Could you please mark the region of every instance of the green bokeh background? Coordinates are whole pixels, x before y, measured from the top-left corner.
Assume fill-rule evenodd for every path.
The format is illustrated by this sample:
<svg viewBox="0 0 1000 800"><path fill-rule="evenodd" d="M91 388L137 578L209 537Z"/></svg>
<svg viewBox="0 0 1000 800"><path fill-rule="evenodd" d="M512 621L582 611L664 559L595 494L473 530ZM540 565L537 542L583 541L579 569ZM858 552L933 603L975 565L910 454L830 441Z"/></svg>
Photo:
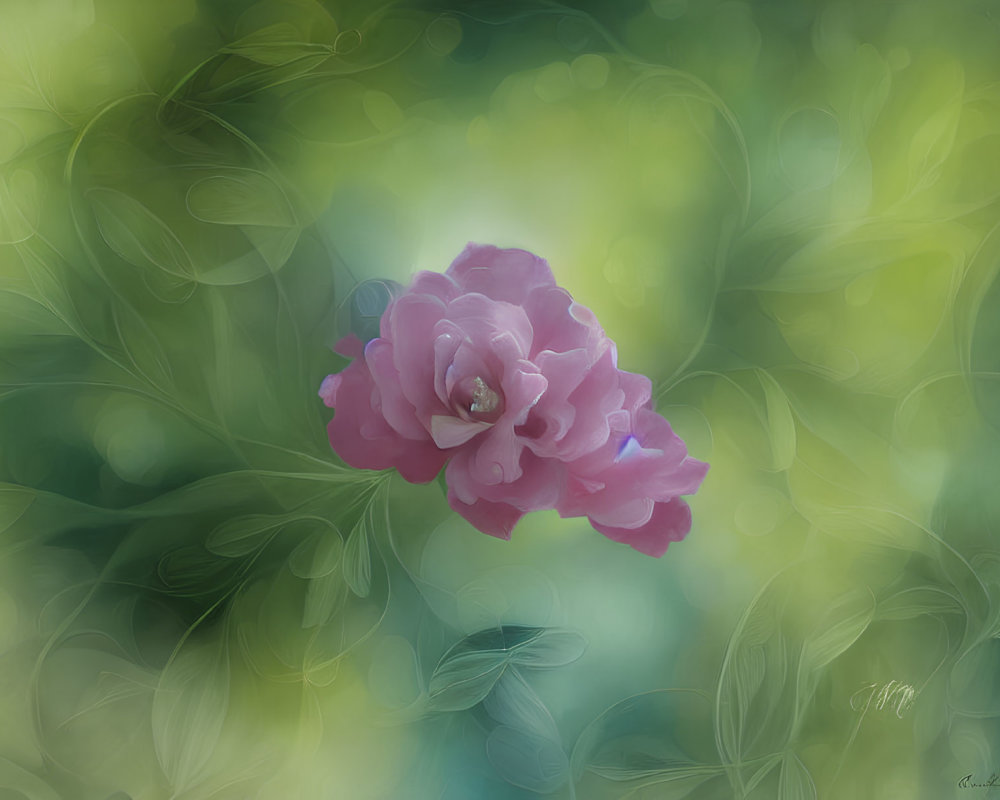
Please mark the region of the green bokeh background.
<svg viewBox="0 0 1000 800"><path fill-rule="evenodd" d="M360 0L0 0L0 720L0 796L5 800L432 798L934 799L983 795L958 785L1000 773L1000 368L1000 4L992 0L717 2L710 0L387 2ZM405 280L417 269L443 270L469 240L537 251L618 343L621 367L652 376L657 406L711 470L693 505L693 532L655 561L550 512L529 515L506 543L481 535L449 510L440 488L344 468L329 448L318 384L346 363L332 352L353 287L366 278Z"/></svg>

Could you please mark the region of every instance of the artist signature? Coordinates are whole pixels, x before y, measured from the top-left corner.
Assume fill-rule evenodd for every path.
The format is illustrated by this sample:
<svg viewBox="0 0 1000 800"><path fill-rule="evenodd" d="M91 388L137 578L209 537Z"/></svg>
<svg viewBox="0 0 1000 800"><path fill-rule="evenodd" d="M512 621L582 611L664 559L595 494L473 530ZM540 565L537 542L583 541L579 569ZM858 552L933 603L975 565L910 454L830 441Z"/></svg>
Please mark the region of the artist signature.
<svg viewBox="0 0 1000 800"><path fill-rule="evenodd" d="M979 782L974 780L971 774L965 776L958 781L958 788L964 789L987 788L1000 787L1000 775L993 773L986 782Z"/></svg>

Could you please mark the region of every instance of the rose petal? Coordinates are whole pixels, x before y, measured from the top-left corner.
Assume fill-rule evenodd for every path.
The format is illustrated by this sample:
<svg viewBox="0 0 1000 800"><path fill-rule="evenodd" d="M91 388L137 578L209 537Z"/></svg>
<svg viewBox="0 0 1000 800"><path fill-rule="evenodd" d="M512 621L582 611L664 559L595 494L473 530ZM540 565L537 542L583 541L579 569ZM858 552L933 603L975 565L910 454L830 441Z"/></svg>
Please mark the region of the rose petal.
<svg viewBox="0 0 1000 800"><path fill-rule="evenodd" d="M490 423L473 421L467 421L454 417L442 415L431 416L431 434L435 443L439 448L446 449L456 447L465 443L480 433L490 428Z"/></svg>
<svg viewBox="0 0 1000 800"><path fill-rule="evenodd" d="M377 389L363 360L356 360L342 372L331 377L338 380L323 383L336 383L336 390L330 397L335 403L335 413L327 428L331 446L345 463L355 468L379 470L395 467L406 480L417 483L429 482L439 473L446 457L431 441L417 442L403 438L386 422L379 400Z"/></svg>
<svg viewBox="0 0 1000 800"><path fill-rule="evenodd" d="M334 344L333 348L334 352L351 359L362 357L364 344L355 334L351 333L344 337Z"/></svg>
<svg viewBox="0 0 1000 800"><path fill-rule="evenodd" d="M466 338L474 342L480 347L487 348L497 335L509 335L516 344L516 358L523 358L527 356L531 348L533 333L531 324L523 308L509 303L496 301L482 294L472 293L460 296L447 305L447 317L463 330Z"/></svg>
<svg viewBox="0 0 1000 800"><path fill-rule="evenodd" d="M446 274L420 270L414 278L407 290L407 294L425 294L433 296L446 303L457 297L460 291L457 284Z"/></svg>
<svg viewBox="0 0 1000 800"><path fill-rule="evenodd" d="M472 464L471 475L477 482L488 485L514 482L521 476L520 459L523 444L519 441L512 424L507 421L503 421L494 425L489 432L485 434L479 444Z"/></svg>
<svg viewBox="0 0 1000 800"><path fill-rule="evenodd" d="M401 393L413 406L419 418L427 427L430 415L444 410L434 391L434 327L444 316L446 306L438 298L427 295L404 295L395 301L391 309L391 324L392 360L399 376L398 381Z"/></svg>
<svg viewBox="0 0 1000 800"><path fill-rule="evenodd" d="M525 513L506 503L477 500L470 504L462 502L449 491L448 500L450 507L462 516L479 531L504 540L510 540L513 528Z"/></svg>
<svg viewBox="0 0 1000 800"><path fill-rule="evenodd" d="M323 400L326 406L332 408L336 406L336 398L338 389L342 380L342 374L332 374L325 377L322 383L318 394Z"/></svg>
<svg viewBox="0 0 1000 800"><path fill-rule="evenodd" d="M521 477L509 483L488 485L475 481L471 463L472 457L468 450L459 450L449 462L446 473L446 480L450 490L458 500L467 504L480 500L506 503L524 512L554 508L564 489L566 478L565 467L555 460L538 458L528 450L523 450L520 462Z"/></svg>
<svg viewBox="0 0 1000 800"><path fill-rule="evenodd" d="M544 350L563 352L581 348L598 353L608 339L591 311L576 303L567 291L560 287L539 287L529 293L524 302L524 309L534 332L532 357Z"/></svg>
<svg viewBox="0 0 1000 800"><path fill-rule="evenodd" d="M427 431L417 418L415 409L412 404L401 392L401 380L394 362L392 343L384 339L373 339L365 348L365 362L379 391L382 412L387 423L396 431L405 438L419 441L428 439Z"/></svg>
<svg viewBox="0 0 1000 800"><path fill-rule="evenodd" d="M655 557L661 557L666 551L670 543L682 540L691 529L691 513L688 504L679 498L674 498L668 502L657 503L648 522L640 528L634 529L617 528L600 524L592 521L592 525L598 532L615 541L626 543L639 552Z"/></svg>
<svg viewBox="0 0 1000 800"><path fill-rule="evenodd" d="M545 286L554 286L555 282L547 262L527 251L516 249L504 249L470 243L448 268L447 273L460 287L462 291L480 293L494 300L520 304L533 289Z"/></svg>
<svg viewBox="0 0 1000 800"><path fill-rule="evenodd" d="M564 460L572 461L596 450L607 442L611 434L612 415L621 409L626 394L618 387L618 372L614 366L612 352L607 348L568 397L568 402L577 410L572 428L563 438L559 445L558 456Z"/></svg>

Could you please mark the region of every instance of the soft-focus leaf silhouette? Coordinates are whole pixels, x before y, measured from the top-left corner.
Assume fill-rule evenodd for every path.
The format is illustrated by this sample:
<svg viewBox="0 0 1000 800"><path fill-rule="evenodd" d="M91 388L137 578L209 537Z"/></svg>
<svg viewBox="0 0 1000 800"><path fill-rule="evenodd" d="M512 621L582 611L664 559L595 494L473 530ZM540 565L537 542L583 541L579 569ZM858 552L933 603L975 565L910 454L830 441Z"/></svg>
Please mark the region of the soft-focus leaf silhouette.
<svg viewBox="0 0 1000 800"><path fill-rule="evenodd" d="M809 772L794 753L788 753L782 760L779 782L779 800L815 800L817 794L816 787Z"/></svg>
<svg viewBox="0 0 1000 800"><path fill-rule="evenodd" d="M717 690L716 707L716 735L720 753L724 760L738 763L757 751L772 752L780 749L790 733L789 727L793 713L786 680L790 668L791 648L780 624L789 593L789 580L780 573L767 583L747 608L729 641ZM753 720L759 715L768 721L768 725L754 725Z"/></svg>
<svg viewBox="0 0 1000 800"><path fill-rule="evenodd" d="M907 154L910 191L918 191L930 185L937 179L941 166L951 153L962 109L962 96L964 85L963 69L956 63L938 65L932 70L928 70L932 85L922 87L926 97L940 99L941 105L925 117L912 136Z"/></svg>
<svg viewBox="0 0 1000 800"><path fill-rule="evenodd" d="M303 627L311 627L324 624L329 620L341 597L345 581L340 567L344 546L339 531L330 523L316 519L298 521L290 527L293 533L305 534L305 538L295 547L289 558L289 568L294 575L308 581L302 620ZM309 522L308 526L303 526L301 522ZM309 533L305 533L311 529L316 529Z"/></svg>
<svg viewBox="0 0 1000 800"><path fill-rule="evenodd" d="M489 734L486 744L488 758L500 775L513 784L537 793L546 794L555 791L565 784L569 776L569 765L567 757L560 746L552 740L502 725L496 728Z"/></svg>
<svg viewBox="0 0 1000 800"><path fill-rule="evenodd" d="M433 704L442 710L455 710L472 707L482 701L491 690L509 665L518 665L528 667L556 667L569 663L581 655L585 646L584 639L573 632L542 628L507 625L474 633L459 641L444 655L435 669L428 684L428 694Z"/></svg>
<svg viewBox="0 0 1000 800"><path fill-rule="evenodd" d="M163 345L149 326L134 309L123 307L115 307L113 311L115 327L123 347L134 367L154 385L165 389L173 384L173 369L166 351Z"/></svg>
<svg viewBox="0 0 1000 800"><path fill-rule="evenodd" d="M158 561L156 572L158 578L171 592L184 596L198 595L215 591L222 584L229 565L226 561L198 546L181 546L168 550Z"/></svg>
<svg viewBox="0 0 1000 800"><path fill-rule="evenodd" d="M757 374L765 394L767 420L775 469L784 470L790 466L795 456L795 444L796 440L795 425L788 400L780 386L769 373L758 369Z"/></svg>
<svg viewBox="0 0 1000 800"><path fill-rule="evenodd" d="M428 697L433 707L442 711L455 711L471 708L483 700L492 689L509 663L509 655L506 651L487 650L480 652L468 652L444 657L432 674L428 683Z"/></svg>
<svg viewBox="0 0 1000 800"><path fill-rule="evenodd" d="M0 789L14 800L18 798L27 798L27 800L60 800L60 795L47 783L31 772L6 758L0 757Z"/></svg>
<svg viewBox="0 0 1000 800"><path fill-rule="evenodd" d="M587 643L583 636L574 631L551 629L545 629L532 639L517 646L512 653L512 662L525 667L544 668L559 667L571 663L581 657L586 649Z"/></svg>
<svg viewBox="0 0 1000 800"><path fill-rule="evenodd" d="M352 592L360 597L367 597L370 591L372 563L370 548L370 541L372 525L372 509L367 507L349 535L344 547L343 558L343 567L344 577Z"/></svg>
<svg viewBox="0 0 1000 800"><path fill-rule="evenodd" d="M192 185L188 191L186 201L190 213L201 221L223 225L246 225L288 227L295 224L295 214L280 187L268 175L250 170L242 170L201 179Z"/></svg>
<svg viewBox="0 0 1000 800"><path fill-rule="evenodd" d="M344 579L339 570L334 569L327 573L309 578L302 618L302 627L311 628L328 623L336 610L341 599L344 586Z"/></svg>
<svg viewBox="0 0 1000 800"><path fill-rule="evenodd" d="M318 518L297 518L292 527L293 532L305 536L292 552L289 558L289 566L293 574L301 578L307 579L323 577L333 572L339 567L344 548L339 530L329 521Z"/></svg>
<svg viewBox="0 0 1000 800"><path fill-rule="evenodd" d="M923 587L915 587L898 592L878 602L876 618L880 620L901 620L913 618L928 614L963 614L963 607L957 598L942 589L928 585Z"/></svg>
<svg viewBox="0 0 1000 800"><path fill-rule="evenodd" d="M235 76L217 80L213 74L206 85L189 90L188 94L196 103L206 105L230 103L243 100L257 94L280 86L310 73L329 59L331 53L326 48L318 48L310 53L301 53L301 45L267 47L259 43L247 45L246 52L252 54L251 69L239 71ZM265 63L262 59L268 59L282 63Z"/></svg>
<svg viewBox="0 0 1000 800"><path fill-rule="evenodd" d="M823 669L851 647L868 628L876 612L876 600L870 591L858 589L847 593L832 602L824 620L819 622L815 630L805 638L799 658L798 675L798 703L801 711L810 701L820 673Z"/></svg>
<svg viewBox="0 0 1000 800"><path fill-rule="evenodd" d="M706 697L693 691L664 689L631 696L609 707L584 728L573 747L571 762L574 779L578 781L587 769L609 779L626 781L641 778L659 777L667 781L682 781L689 787L722 773L720 768L700 760L708 755L700 751L695 741L708 730L710 703Z"/></svg>
<svg viewBox="0 0 1000 800"><path fill-rule="evenodd" d="M981 679L984 675L996 675L1000 667L1000 638L993 637L977 643L961 655L955 663L949 676L948 695L951 707L960 713L973 717L988 718L1000 717L1000 689L993 683Z"/></svg>
<svg viewBox="0 0 1000 800"><path fill-rule="evenodd" d="M87 193L103 237L112 250L131 264L142 267L155 267L179 278L185 279L193 276L194 270L190 257L183 245L167 224L139 201L114 188L94 188Z"/></svg>
<svg viewBox="0 0 1000 800"><path fill-rule="evenodd" d="M21 519L35 501L35 492L25 487L5 485L0 485L0 534L2 534Z"/></svg>
<svg viewBox="0 0 1000 800"><path fill-rule="evenodd" d="M190 786L199 776L215 750L229 706L230 672L228 652L224 642L197 647L188 642L175 656L162 673L153 701L152 718L154 743L158 760L171 785L179 792Z"/></svg>
<svg viewBox="0 0 1000 800"><path fill-rule="evenodd" d="M261 29L223 47L220 52L238 55L265 65L280 66L308 56L315 56L317 52L331 54L333 50L332 46L299 41L300 34L294 26L288 23L280 22Z"/></svg>
<svg viewBox="0 0 1000 800"><path fill-rule="evenodd" d="M215 554L231 558L236 558L248 555L263 546L281 526L287 523L288 519L285 515L242 515L226 521L212 530L205 542L206 549Z"/></svg>
<svg viewBox="0 0 1000 800"><path fill-rule="evenodd" d="M515 667L509 667L503 674L483 702L483 708L495 722L512 729L528 733L536 737L558 743L560 738L559 733L551 714Z"/></svg>
<svg viewBox="0 0 1000 800"><path fill-rule="evenodd" d="M35 174L23 169L14 171L9 177L0 174L0 244L14 244L25 241L35 234L41 211L41 187Z"/></svg>

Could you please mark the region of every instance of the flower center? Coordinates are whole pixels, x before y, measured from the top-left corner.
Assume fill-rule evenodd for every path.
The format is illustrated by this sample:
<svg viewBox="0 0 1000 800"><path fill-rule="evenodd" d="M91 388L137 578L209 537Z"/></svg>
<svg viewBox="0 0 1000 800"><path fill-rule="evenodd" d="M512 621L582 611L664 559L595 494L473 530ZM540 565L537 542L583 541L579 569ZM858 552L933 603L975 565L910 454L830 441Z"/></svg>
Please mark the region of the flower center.
<svg viewBox="0 0 1000 800"><path fill-rule="evenodd" d="M469 375L455 382L449 393L453 413L460 419L470 422L480 422L493 423L504 414L504 398L501 392L491 387L486 378L478 375Z"/></svg>
<svg viewBox="0 0 1000 800"><path fill-rule="evenodd" d="M489 387L481 377L477 376L473 379L473 385L472 402L469 409L470 413L481 413L488 414L493 412L499 407L499 395Z"/></svg>

